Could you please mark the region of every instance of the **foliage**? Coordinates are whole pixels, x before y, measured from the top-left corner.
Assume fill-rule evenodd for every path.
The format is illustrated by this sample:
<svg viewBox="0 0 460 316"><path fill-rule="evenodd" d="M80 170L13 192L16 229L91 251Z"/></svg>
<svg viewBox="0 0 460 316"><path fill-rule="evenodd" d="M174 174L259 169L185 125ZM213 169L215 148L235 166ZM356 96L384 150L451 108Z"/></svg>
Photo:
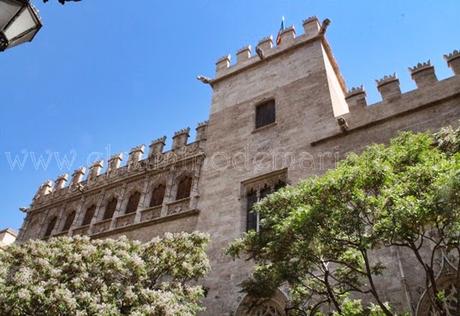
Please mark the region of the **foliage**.
<svg viewBox="0 0 460 316"><path fill-rule="evenodd" d="M445 314L435 279L435 259L440 252L460 254L460 170L460 129L446 128L436 134L404 132L392 140L389 145L371 145L360 154L351 154L334 169L319 177L314 177L270 195L255 207L262 217L260 232L250 232L231 244L227 252L235 258L245 254L256 262L256 267L251 277L242 284L245 291L256 297L269 297L278 286L288 283L293 298L292 311L306 315L315 315L324 310L335 310L337 315L357 315L363 312L367 315L394 315L387 304L381 300L375 281L385 268L383 264L371 259L372 252L383 247L403 247L410 250L425 273L426 285L436 311L441 315ZM360 305L345 298L354 293L371 297L376 304L373 308L360 310ZM428 256L421 254L424 248L431 250Z"/></svg>
<svg viewBox="0 0 460 316"><path fill-rule="evenodd" d="M203 296L203 289L195 282L210 269L205 251L209 236L200 233L182 234L165 234L163 238L156 238L145 244L125 238L117 239L92 240L87 237L59 237L45 241L37 240L11 246L0 254L0 315L114 315L194 315L201 310L200 300Z"/></svg>

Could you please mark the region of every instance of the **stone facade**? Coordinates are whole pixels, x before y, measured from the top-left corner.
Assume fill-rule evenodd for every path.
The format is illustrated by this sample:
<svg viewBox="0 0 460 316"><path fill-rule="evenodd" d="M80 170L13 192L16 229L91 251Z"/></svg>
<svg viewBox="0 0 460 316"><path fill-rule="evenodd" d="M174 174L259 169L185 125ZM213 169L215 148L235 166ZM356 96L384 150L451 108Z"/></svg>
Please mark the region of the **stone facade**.
<svg viewBox="0 0 460 316"><path fill-rule="evenodd" d="M83 180L86 171L84 167L75 171L69 185L65 185L68 175L61 176L54 182L48 181L39 188L19 234L19 240L64 235L88 234L95 238L114 238L122 235L144 241L167 232L199 230L210 233L212 240L209 250L212 270L204 283L209 290L205 299L206 315L244 315L244 296L237 285L250 273L251 264L245 261L234 261L223 253L229 243L247 230L247 192L255 192L258 199L281 182L291 184L334 167L336 162L349 152L361 150L370 143L384 143L401 130L434 131L448 124L456 125L460 117L460 54L456 51L444 57L454 73L452 77L439 81L430 62L420 63L408 69L418 88L402 94L396 74L387 76L376 82L383 101L368 106L364 87L347 89L325 35L327 25L312 17L303 22L303 34L297 36L294 26L281 32L281 44L274 46L272 37L263 38L256 47L257 54L252 54L251 45L238 50L236 64L232 65L229 55L217 60L215 79L205 80L214 89L209 121L198 125L196 141L188 144L188 128L174 134L172 151L163 152L165 137L153 141L148 155L143 159L144 146L132 148L126 166L120 166L121 154L111 157L106 172L102 173L103 161L96 162L90 167L87 179ZM379 283L385 298L393 302L398 309L415 311L424 299L417 289L419 272L406 254L391 250L374 255L389 266ZM276 120L262 127L255 128L256 108L268 100L275 101ZM282 315L286 298L281 290L259 313L269 315Z"/></svg>
<svg viewBox="0 0 460 316"><path fill-rule="evenodd" d="M4 249L5 248L9 245L15 242L17 236L17 232L9 228L5 229L0 231L0 249Z"/></svg>

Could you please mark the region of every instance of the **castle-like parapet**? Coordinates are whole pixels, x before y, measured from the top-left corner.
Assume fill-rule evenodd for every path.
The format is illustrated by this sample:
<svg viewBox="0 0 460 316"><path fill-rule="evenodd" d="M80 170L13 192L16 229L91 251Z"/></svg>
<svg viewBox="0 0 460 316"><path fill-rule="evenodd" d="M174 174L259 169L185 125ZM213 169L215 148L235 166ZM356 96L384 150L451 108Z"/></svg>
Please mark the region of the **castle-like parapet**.
<svg viewBox="0 0 460 316"><path fill-rule="evenodd" d="M196 128L196 140L197 142L204 141L207 139L207 135L208 121L204 121L204 122L199 123Z"/></svg>
<svg viewBox="0 0 460 316"><path fill-rule="evenodd" d="M413 67L409 67L409 70L411 74L411 78L416 82L417 88L424 88L428 86L430 86L437 82L438 80L436 76L434 66L431 65L431 61L429 60L426 62L419 63Z"/></svg>
<svg viewBox="0 0 460 316"><path fill-rule="evenodd" d="M62 174L64 175L60 175L55 181L55 190L59 190L64 188L65 187L68 180L68 174Z"/></svg>
<svg viewBox="0 0 460 316"><path fill-rule="evenodd" d="M40 186L35 196L35 199L38 199L50 194L52 192L53 188L53 183L51 180L47 180Z"/></svg>
<svg viewBox="0 0 460 316"><path fill-rule="evenodd" d="M139 162L142 158L142 156L144 153L145 146L143 144L132 148L130 151L128 161L128 169L130 170L137 167L137 166Z"/></svg>
<svg viewBox="0 0 460 316"><path fill-rule="evenodd" d="M460 51L458 50L454 50L453 52L448 54L444 55L445 60L446 60L448 65L456 75L460 75Z"/></svg>
<svg viewBox="0 0 460 316"><path fill-rule="evenodd" d="M366 95L363 85L360 86L351 88L347 93L345 98L349 106L350 112L351 112L355 111L359 109L363 109L367 106Z"/></svg>
<svg viewBox="0 0 460 316"><path fill-rule="evenodd" d="M102 160L98 160L91 165L87 181L90 183L91 182L95 180L100 174L101 170L102 170L104 161Z"/></svg>
<svg viewBox="0 0 460 316"><path fill-rule="evenodd" d="M380 79L375 80L377 88L381 96L382 101L372 104L367 105L366 95L366 91L362 85L348 90L344 96L349 108L349 113L344 114L336 118L330 118L336 121L336 130L330 133L323 135L311 142L313 146L332 138L347 135L355 130L363 129L367 126L388 120L394 117L404 115L428 107L445 102L457 97L460 91L460 54L457 49L451 53L444 55L448 67L452 69L454 76L442 80L438 80L435 69L430 60L419 62L413 66L408 67L409 73L416 85L416 89L402 93L399 79L395 73L387 75Z"/></svg>
<svg viewBox="0 0 460 316"><path fill-rule="evenodd" d="M378 89L381 95L383 100L390 100L400 96L401 94L400 83L398 78L397 77L396 73L394 73L390 75L386 75L382 78L376 80L377 85L377 89Z"/></svg>
<svg viewBox="0 0 460 316"><path fill-rule="evenodd" d="M188 127L175 132L175 133L173 137L173 142L172 149L173 151L178 150L187 145L188 137L189 139L190 128Z"/></svg>
<svg viewBox="0 0 460 316"><path fill-rule="evenodd" d="M41 185L36 194L34 199L34 203L43 203L51 202L55 197L60 198L66 194L77 194L93 187L101 186L135 175L149 172L188 158L198 154L202 153L203 149L200 144L206 141L206 137L208 122L206 121L198 124L196 128L196 138L194 142L188 143L190 132L190 128L188 127L175 132L172 138L173 142L170 151L163 152L166 142L166 136L161 137L151 142L148 155L144 159L145 145L141 144L130 149L126 165L122 165L124 157L124 153L118 153L111 156L107 161L107 167L104 173L104 160L97 160L88 167L89 171L86 179L84 179L86 172L86 167L79 168L74 171L69 185L67 186L68 174L60 175L56 180L54 186L52 181L48 181ZM54 194L59 191L59 195Z"/></svg>
<svg viewBox="0 0 460 316"><path fill-rule="evenodd" d="M247 45L236 51L236 62L232 66L231 59L231 55L227 55L218 59L216 63L216 80L231 73L235 72L245 67L262 61L263 59L272 57L294 46L313 39L324 34L324 30L321 26L317 17L309 17L308 19L304 20L302 24L304 33L299 35L296 34L296 30L294 26L289 26L287 27L279 33L279 41L278 45L274 45L273 39L272 35L262 38L257 45L253 53L251 45Z"/></svg>
<svg viewBox="0 0 460 316"><path fill-rule="evenodd" d="M149 153L149 158L161 155L163 152L164 147L166 143L166 136L162 136L164 137L161 137L152 141L149 147L150 148Z"/></svg>
<svg viewBox="0 0 460 316"><path fill-rule="evenodd" d="M417 64L408 68L410 74L417 87L416 91L421 90L428 89L436 85L439 81L436 75L435 67L432 65L430 60L418 63ZM407 93L401 93L400 82L395 72L394 74L384 76L383 78L376 80L377 88L384 102L390 102L398 98ZM365 100L366 93L361 85L361 87L350 89L346 96L346 100L350 108L355 107L358 103L362 106L367 104ZM456 68L460 66L460 53L456 49L454 52L444 55L444 57L447 62L448 67L452 69L454 76L460 75L460 69Z"/></svg>
<svg viewBox="0 0 460 316"><path fill-rule="evenodd" d="M295 27L293 26L289 26L280 32L280 47L285 47L289 46L293 44L295 39L296 39L296 34Z"/></svg>
<svg viewBox="0 0 460 316"><path fill-rule="evenodd" d="M109 175L114 172L118 169L120 168L121 162L123 159L123 153L117 153L119 154L112 155L108 161L108 165L107 174Z"/></svg>
<svg viewBox="0 0 460 316"><path fill-rule="evenodd" d="M84 167L80 167L73 172L72 177L71 185L72 187L76 187L83 179L86 172L86 168Z"/></svg>
<svg viewBox="0 0 460 316"><path fill-rule="evenodd" d="M315 15L304 20L302 24L303 24L304 32L307 37L312 37L317 35L321 28L318 18Z"/></svg>

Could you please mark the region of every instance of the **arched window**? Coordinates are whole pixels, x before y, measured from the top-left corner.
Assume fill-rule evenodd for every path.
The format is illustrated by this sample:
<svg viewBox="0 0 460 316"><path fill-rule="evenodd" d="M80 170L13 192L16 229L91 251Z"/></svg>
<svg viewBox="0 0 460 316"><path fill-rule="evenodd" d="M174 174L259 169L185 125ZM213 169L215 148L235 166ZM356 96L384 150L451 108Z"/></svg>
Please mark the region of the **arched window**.
<svg viewBox="0 0 460 316"><path fill-rule="evenodd" d="M74 211L72 211L67 217L65 221L65 223L62 229L62 231L68 231L70 229L75 218L76 212Z"/></svg>
<svg viewBox="0 0 460 316"><path fill-rule="evenodd" d="M164 199L165 193L165 189L166 189L165 185L161 184L160 183L152 192L149 207L154 207L162 205Z"/></svg>
<svg viewBox="0 0 460 316"><path fill-rule="evenodd" d="M138 207L141 195L140 192L137 191L130 195L126 208L125 213L127 213L125 214L137 212L136 211Z"/></svg>
<svg viewBox="0 0 460 316"><path fill-rule="evenodd" d="M104 214L103 220L106 220L112 218L114 213L115 212L118 200L114 197L107 203Z"/></svg>
<svg viewBox="0 0 460 316"><path fill-rule="evenodd" d="M88 207L85 213L84 218L82 224L82 226L88 225L90 224L93 217L94 217L95 209L96 211L96 206L94 205L90 205L92 206Z"/></svg>
<svg viewBox="0 0 460 316"><path fill-rule="evenodd" d="M180 180L180 181L177 188L176 200L187 198L190 196L192 182L192 178L190 177L185 177Z"/></svg>
<svg viewBox="0 0 460 316"><path fill-rule="evenodd" d="M236 311L235 315L238 316L286 316L285 310L287 302L286 297L281 291L277 290L271 299L264 299L260 300L254 299L247 295L240 304Z"/></svg>
<svg viewBox="0 0 460 316"><path fill-rule="evenodd" d="M57 221L57 217L55 216L49 221L44 237L49 237L51 234L55 226Z"/></svg>

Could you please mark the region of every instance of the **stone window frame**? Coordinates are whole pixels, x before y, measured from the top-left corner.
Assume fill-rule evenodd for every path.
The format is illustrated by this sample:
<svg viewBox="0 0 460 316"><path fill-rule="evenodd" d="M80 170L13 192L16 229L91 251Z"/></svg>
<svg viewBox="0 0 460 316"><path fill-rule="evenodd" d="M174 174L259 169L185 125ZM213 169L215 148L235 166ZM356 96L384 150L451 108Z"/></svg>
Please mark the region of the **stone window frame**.
<svg viewBox="0 0 460 316"><path fill-rule="evenodd" d="M119 196L115 194L111 194L106 198L102 207L103 212L102 212L100 220L103 221L108 220L113 218L116 213L117 209L117 206L119 202ZM109 218L108 213L108 208L109 206L113 206L113 210L110 210L111 214Z"/></svg>
<svg viewBox="0 0 460 316"><path fill-rule="evenodd" d="M120 185L111 189L110 191L106 192L107 196L113 197L114 195L118 200L118 204L114 214L111 218L123 216L127 214L136 214L139 210L144 208L144 203L145 199L144 190L145 178L140 178ZM138 205L136 211L131 213L126 213L130 197L137 192L140 194Z"/></svg>
<svg viewBox="0 0 460 316"><path fill-rule="evenodd" d="M97 204L93 202L91 203L86 203L83 209L82 219L80 225L81 226L85 226L90 225L92 221L96 214L97 208ZM91 217L87 216L88 213L91 208L92 210L92 215Z"/></svg>
<svg viewBox="0 0 460 316"><path fill-rule="evenodd" d="M72 226L76 218L76 215L77 213L75 209L71 209L71 211L66 214L65 213L65 218L63 222L63 225L61 229L61 232L65 232L71 229ZM70 219L71 218L73 219Z"/></svg>
<svg viewBox="0 0 460 316"><path fill-rule="evenodd" d="M171 202L179 201L180 200L184 199L191 198L193 188L196 180L192 171L185 170L175 177L174 178L174 182L172 186L172 191L171 198L172 196ZM182 181L186 179L187 178L191 179L190 180L190 183L188 195L189 196L179 197L179 186Z"/></svg>
<svg viewBox="0 0 460 316"><path fill-rule="evenodd" d="M253 298L249 295L246 295L240 302L235 313L236 316L276 316L286 316L286 307L288 306L288 302L287 295L278 288L270 299L265 299L257 300ZM271 308L273 309L268 309L267 307Z"/></svg>
<svg viewBox="0 0 460 316"><path fill-rule="evenodd" d="M164 204L166 196L166 188L167 190L166 182L164 181L159 181L161 182L156 182L155 185L150 188L149 197L149 201L148 206L149 208L158 207L162 206ZM163 187L163 192L161 202L154 205L152 205L152 204L156 190L157 190L161 187Z"/></svg>
<svg viewBox="0 0 460 316"><path fill-rule="evenodd" d="M278 170L277 170L248 179L241 182L241 193L240 197L241 205L241 227L243 227L242 231L244 232L248 231L248 227L250 214L248 200L248 196L251 191L255 191L257 195L257 199L256 203L260 201L264 197L269 194L274 192L280 188L276 188L280 181L287 185L289 184L288 179L288 168L283 168ZM258 214L256 214L256 224L255 228L258 232L260 218ZM262 190L267 190L268 188L270 192L267 194L263 194Z"/></svg>
<svg viewBox="0 0 460 316"><path fill-rule="evenodd" d="M274 97L269 97L257 102L254 106L254 131L259 131L259 130L267 128L271 126L276 125L277 119L277 105L276 98ZM273 115L272 113L273 118L272 120L268 122L264 122L264 118L260 112L259 112L261 108L268 105L272 105L273 107Z"/></svg>
<svg viewBox="0 0 460 316"><path fill-rule="evenodd" d="M132 190L127 197L127 201L126 205L124 209L124 214L129 214L136 213L137 211L141 205L142 192L139 190ZM135 208L133 204L137 204L135 206ZM138 201L134 200L133 199L138 199L136 200Z"/></svg>
<svg viewBox="0 0 460 316"><path fill-rule="evenodd" d="M163 203L160 205L155 207L158 207L168 202L169 197L171 193L171 182L169 177L170 175L170 171L168 170L155 175L154 175L150 177L148 182L146 194L144 201L144 207L142 208L146 209L151 208L150 205L149 207L152 196L153 190L161 184L165 185L165 194L163 198Z"/></svg>
<svg viewBox="0 0 460 316"><path fill-rule="evenodd" d="M53 215L50 220L47 221L46 229L44 234L44 238L47 238L52 236L55 229L58 221L58 217L57 215Z"/></svg>

